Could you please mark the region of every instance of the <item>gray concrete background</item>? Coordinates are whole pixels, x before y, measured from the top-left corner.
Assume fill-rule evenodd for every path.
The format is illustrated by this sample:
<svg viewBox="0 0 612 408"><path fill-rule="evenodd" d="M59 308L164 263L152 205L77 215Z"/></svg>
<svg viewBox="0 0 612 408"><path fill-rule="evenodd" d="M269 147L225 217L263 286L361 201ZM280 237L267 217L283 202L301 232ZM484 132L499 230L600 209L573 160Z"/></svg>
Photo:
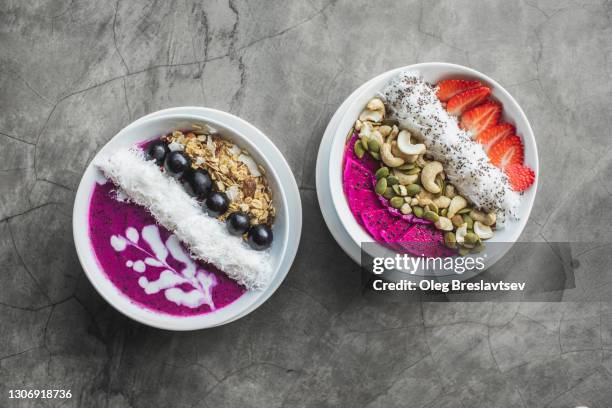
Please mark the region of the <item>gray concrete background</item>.
<svg viewBox="0 0 612 408"><path fill-rule="evenodd" d="M581 286L572 300L587 300L589 291L609 291L612 281L606 261L610 248L612 153L610 140L612 81L612 4L608 1L413 1L391 2L353 1L192 1L0 0L0 407L320 407L574 407L580 403L592 407L612 407L612 303L602 302L531 303L405 303L391 296L376 298L360 294L356 267L333 241L320 215L315 192L314 168L319 141L332 113L352 90L374 75L394 67L425 61L448 61L470 66L495 78L517 98L532 123L540 150L541 182L536 204L522 240L568 240L593 242L577 255L582 264L600 265L598 284ZM82 170L99 148L126 124L148 112L179 105L202 105L233 112L260 127L284 153L301 188L305 225L297 259L284 284L263 307L242 320L221 328L191 333L172 333L151 329L124 318L101 299L86 280L76 256L71 236L71 207ZM71 388L71 400L7 400L10 388Z"/></svg>

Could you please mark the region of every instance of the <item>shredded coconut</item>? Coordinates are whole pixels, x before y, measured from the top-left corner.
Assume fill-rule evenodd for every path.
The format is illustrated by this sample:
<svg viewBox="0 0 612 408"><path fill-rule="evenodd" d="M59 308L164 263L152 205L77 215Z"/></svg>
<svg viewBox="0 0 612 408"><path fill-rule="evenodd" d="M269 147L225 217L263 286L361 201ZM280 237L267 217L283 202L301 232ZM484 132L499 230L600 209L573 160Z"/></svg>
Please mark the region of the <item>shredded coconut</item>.
<svg viewBox="0 0 612 408"><path fill-rule="evenodd" d="M228 197L230 201L234 201L238 199L240 197L240 193L237 185L233 185L229 187L225 192Z"/></svg>
<svg viewBox="0 0 612 408"><path fill-rule="evenodd" d="M248 168L252 176L257 177L261 176L261 174L256 163L253 159L253 158L247 155L243 154L241 154L238 158L238 160L245 164Z"/></svg>
<svg viewBox="0 0 612 408"><path fill-rule="evenodd" d="M216 156L216 146L211 136L208 136L206 146L210 152L213 158L214 157Z"/></svg>
<svg viewBox="0 0 612 408"><path fill-rule="evenodd" d="M272 274L272 266L269 251L255 251L248 248L241 238L229 235L223 223L202 213L202 209L196 200L190 196L176 180L163 174L153 161L147 161L142 151L134 148L123 148L96 162L97 167L135 203L144 207L154 216L158 223L174 233L190 250L194 257L217 266L232 279L243 285L250 290L261 290L269 284Z"/></svg>
<svg viewBox="0 0 612 408"><path fill-rule="evenodd" d="M233 157L234 156L239 156L241 153L241 148L236 145L232 145L232 146L229 150Z"/></svg>
<svg viewBox="0 0 612 408"><path fill-rule="evenodd" d="M390 109L392 115L400 121L400 126L422 137L428 151L435 159L444 163L444 169L448 178L457 188L460 193L471 201L477 207L485 211L496 211L501 218L505 215L514 215L520 200L520 195L511 189L507 176L498 168L491 164L482 146L471 138L470 134L460 129L456 119L448 114L437 97L435 86L427 84L417 72L404 71L390 81L382 94Z"/></svg>
<svg viewBox="0 0 612 408"><path fill-rule="evenodd" d="M181 144L177 142L173 142L168 144L168 147L170 151L180 151L184 150L184 146Z"/></svg>

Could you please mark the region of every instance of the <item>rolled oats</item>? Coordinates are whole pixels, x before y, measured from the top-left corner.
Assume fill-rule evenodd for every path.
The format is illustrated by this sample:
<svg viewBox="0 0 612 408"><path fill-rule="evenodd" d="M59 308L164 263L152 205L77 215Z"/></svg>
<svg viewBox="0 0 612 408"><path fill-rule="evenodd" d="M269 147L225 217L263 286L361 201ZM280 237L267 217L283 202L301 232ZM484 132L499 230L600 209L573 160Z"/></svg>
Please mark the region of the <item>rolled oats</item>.
<svg viewBox="0 0 612 408"><path fill-rule="evenodd" d="M250 216L252 224L271 224L276 214L272 201L272 195L265 176L265 169L260 165L256 166L262 174L256 176L252 174L247 165L238 158L242 155L248 156L248 153L214 133L211 129L205 129L198 126L196 131L185 134L177 130L165 137L168 142L177 142L183 145L185 153L191 158L193 167L207 170L219 191L227 191L232 189L232 198L227 212L218 218L223 220L231 213L237 211L247 212Z"/></svg>

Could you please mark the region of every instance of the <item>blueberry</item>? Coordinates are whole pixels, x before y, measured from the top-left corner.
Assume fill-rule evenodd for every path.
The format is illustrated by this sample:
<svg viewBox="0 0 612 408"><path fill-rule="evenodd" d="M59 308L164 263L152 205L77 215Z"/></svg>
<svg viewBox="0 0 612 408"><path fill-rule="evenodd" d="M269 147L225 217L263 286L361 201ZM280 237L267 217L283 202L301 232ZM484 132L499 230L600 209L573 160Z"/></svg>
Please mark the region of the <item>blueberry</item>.
<svg viewBox="0 0 612 408"><path fill-rule="evenodd" d="M163 164L165 158L169 151L167 144L163 140L158 140L149 144L147 148L147 154L149 159L155 160L156 164L160 166Z"/></svg>
<svg viewBox="0 0 612 408"><path fill-rule="evenodd" d="M212 180L207 170L201 169L197 169L195 170L189 171L185 174L185 178L194 193L198 198L203 199L207 198L211 194L212 190Z"/></svg>
<svg viewBox="0 0 612 408"><path fill-rule="evenodd" d="M227 224L227 228L230 234L238 236L244 234L249 228L250 224L250 220L248 214L241 212L234 212L228 217L226 222Z"/></svg>
<svg viewBox="0 0 612 408"><path fill-rule="evenodd" d="M168 153L165 160L165 168L168 173L172 176L178 178L182 176L186 170L190 168L191 162L189 158L186 154L181 151L173 151Z"/></svg>
<svg viewBox="0 0 612 408"><path fill-rule="evenodd" d="M273 234L271 228L267 225L263 224L259 224L254 226L250 228L248 235L248 241L250 246L254 249L258 250L262 250L268 248L271 244L273 240Z"/></svg>
<svg viewBox="0 0 612 408"><path fill-rule="evenodd" d="M210 216L217 217L225 213L229 206L229 200L226 194L222 192L212 192L206 200L206 205L207 211Z"/></svg>

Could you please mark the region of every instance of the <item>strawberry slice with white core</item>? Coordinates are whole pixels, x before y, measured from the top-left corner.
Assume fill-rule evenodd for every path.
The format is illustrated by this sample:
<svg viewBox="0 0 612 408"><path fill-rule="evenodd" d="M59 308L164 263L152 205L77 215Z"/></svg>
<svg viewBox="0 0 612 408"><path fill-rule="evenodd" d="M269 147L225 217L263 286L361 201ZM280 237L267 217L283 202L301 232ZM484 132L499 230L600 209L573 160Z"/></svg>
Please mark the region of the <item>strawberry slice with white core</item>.
<svg viewBox="0 0 612 408"><path fill-rule="evenodd" d="M449 114L456 116L459 116L468 110L480 104L486 100L491 93L490 88L481 85L480 87L468 90L453 96L448 102L446 108Z"/></svg>
<svg viewBox="0 0 612 408"><path fill-rule="evenodd" d="M488 152L492 146L503 138L515 134L516 129L513 125L506 123L502 123L490 127L485 130L477 135L476 140L479 143L483 145L485 152Z"/></svg>
<svg viewBox="0 0 612 408"><path fill-rule="evenodd" d="M482 85L479 81L475 80L450 79L441 81L438 84L437 96L442 102L446 102L454 96L460 93L470 89L476 88Z"/></svg>
<svg viewBox="0 0 612 408"><path fill-rule="evenodd" d="M504 170L505 174L507 175L512 188L515 191L520 192L524 191L530 187L534 183L535 179L535 174L533 170L527 166L520 164L511 164L506 166Z"/></svg>
<svg viewBox="0 0 612 408"><path fill-rule="evenodd" d="M490 161L496 166L502 169L511 164L522 164L524 157L524 147L521 138L516 135L512 135L504 138L497 142L489 149L488 154Z"/></svg>
<svg viewBox="0 0 612 408"><path fill-rule="evenodd" d="M467 111L461 116L460 127L465 130L471 131L474 136L478 136L482 132L488 128L496 124L501 116L502 108L500 104L495 102L490 101L481 104Z"/></svg>

